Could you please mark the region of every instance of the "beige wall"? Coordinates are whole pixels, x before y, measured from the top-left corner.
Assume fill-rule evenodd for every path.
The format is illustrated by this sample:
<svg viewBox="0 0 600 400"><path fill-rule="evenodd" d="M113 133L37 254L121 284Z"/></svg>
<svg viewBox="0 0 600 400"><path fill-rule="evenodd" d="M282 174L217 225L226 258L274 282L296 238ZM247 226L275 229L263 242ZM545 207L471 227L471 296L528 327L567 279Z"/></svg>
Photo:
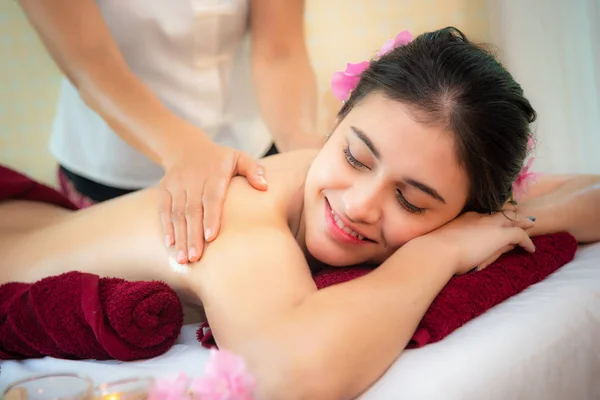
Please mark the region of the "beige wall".
<svg viewBox="0 0 600 400"><path fill-rule="evenodd" d="M307 13L306 17L309 48L318 79L321 105L320 112L319 131L326 132L339 104L329 92L329 81L332 73L345 67L345 62L358 62L372 56L385 40L394 37L397 32L407 29L416 34L450 25L454 25L479 41L488 41L489 33L485 0L332 0L307 0ZM46 53L36 35L23 16L16 1L0 1L0 163L12 166L48 183L54 183L54 161L48 151L48 139L57 97L60 74Z"/></svg>

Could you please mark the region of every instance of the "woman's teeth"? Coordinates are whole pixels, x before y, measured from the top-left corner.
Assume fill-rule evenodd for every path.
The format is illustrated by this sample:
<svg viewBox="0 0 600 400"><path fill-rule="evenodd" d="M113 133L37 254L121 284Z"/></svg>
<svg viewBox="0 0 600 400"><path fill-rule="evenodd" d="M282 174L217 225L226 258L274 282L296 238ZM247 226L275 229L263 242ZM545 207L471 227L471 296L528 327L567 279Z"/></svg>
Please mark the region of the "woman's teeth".
<svg viewBox="0 0 600 400"><path fill-rule="evenodd" d="M334 221L335 221L337 226L341 229L348 234L357 238L360 240L364 240L364 236L361 235L344 225L340 218L335 214L333 210L331 211Z"/></svg>

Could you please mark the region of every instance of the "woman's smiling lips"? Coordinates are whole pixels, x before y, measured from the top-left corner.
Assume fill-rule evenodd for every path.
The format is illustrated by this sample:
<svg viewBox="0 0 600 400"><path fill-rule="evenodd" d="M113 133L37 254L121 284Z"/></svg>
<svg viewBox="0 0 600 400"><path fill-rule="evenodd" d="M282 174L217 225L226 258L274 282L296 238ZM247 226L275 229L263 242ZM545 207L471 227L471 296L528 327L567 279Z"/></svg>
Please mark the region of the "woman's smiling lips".
<svg viewBox="0 0 600 400"><path fill-rule="evenodd" d="M355 244L362 244L373 243L373 241L367 237L349 222L347 220L344 216L337 213L331 208L329 201L325 197L325 216L327 223L327 227L333 238L344 243Z"/></svg>

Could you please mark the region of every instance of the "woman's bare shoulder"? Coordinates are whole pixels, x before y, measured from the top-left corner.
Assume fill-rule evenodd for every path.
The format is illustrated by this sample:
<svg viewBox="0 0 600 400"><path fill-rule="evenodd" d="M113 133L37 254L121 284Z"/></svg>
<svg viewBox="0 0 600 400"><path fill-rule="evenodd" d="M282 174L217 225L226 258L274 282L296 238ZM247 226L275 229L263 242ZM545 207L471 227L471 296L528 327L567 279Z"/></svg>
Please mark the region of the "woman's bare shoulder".
<svg viewBox="0 0 600 400"><path fill-rule="evenodd" d="M268 182L268 190L263 192L252 188L244 177L234 178L228 191L223 212L222 226L225 230L235 220L235 227L245 226L251 221L262 225L267 222L280 221L289 218L289 214L301 209L302 203L302 191L306 174L316 154L315 150L303 150L279 154L261 160L261 164L265 167L265 176Z"/></svg>
<svg viewBox="0 0 600 400"><path fill-rule="evenodd" d="M262 262L277 258L277 265L295 265L297 274L304 275L306 267L303 254L297 245L294 233L302 208L304 179L316 152L312 151L299 151L272 156L261 161L265 168L265 173L268 183L268 191L260 191L252 188L244 177L234 177L228 190L221 219L221 226L217 238L206 246L205 252L196 266L192 266L190 281L201 292L200 287L210 286L214 288L218 280L222 284L229 279L224 272L223 264L230 268L234 265L252 263L260 265L253 267L258 271ZM277 251L285 255L286 263L282 264L280 258L274 252L273 246L277 246ZM213 271L212 265L218 265L217 272Z"/></svg>

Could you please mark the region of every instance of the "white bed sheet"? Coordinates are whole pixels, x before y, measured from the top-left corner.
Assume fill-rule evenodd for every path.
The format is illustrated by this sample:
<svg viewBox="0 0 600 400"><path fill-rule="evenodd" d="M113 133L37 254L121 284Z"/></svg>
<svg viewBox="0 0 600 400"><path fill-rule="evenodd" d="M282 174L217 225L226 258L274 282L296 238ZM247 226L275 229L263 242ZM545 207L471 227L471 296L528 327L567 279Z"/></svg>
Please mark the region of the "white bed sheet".
<svg viewBox="0 0 600 400"><path fill-rule="evenodd" d="M417 349L405 351L378 382L373 385L360 399L367 400L403 399L484 400L529 399L560 400L600 400L600 243L580 248L574 260L546 279L492 309L459 329L440 342ZM8 383L31 375L53 372L78 372L92 377L96 383L133 376L149 375L159 377L173 376L182 371L191 376L201 375L208 357L208 351L202 348L195 339L195 324L184 327L176 345L163 355L149 360L124 363L113 361L71 361L49 358L20 361L6 361L1 364L0 393Z"/></svg>

